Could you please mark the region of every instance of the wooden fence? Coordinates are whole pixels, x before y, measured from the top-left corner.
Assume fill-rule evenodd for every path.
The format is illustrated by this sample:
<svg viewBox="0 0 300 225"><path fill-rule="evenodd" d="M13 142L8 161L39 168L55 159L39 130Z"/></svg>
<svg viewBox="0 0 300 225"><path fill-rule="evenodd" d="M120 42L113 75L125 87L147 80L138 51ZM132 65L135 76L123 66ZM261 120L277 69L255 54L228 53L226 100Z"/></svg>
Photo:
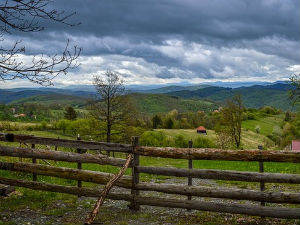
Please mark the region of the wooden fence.
<svg viewBox="0 0 300 225"><path fill-rule="evenodd" d="M0 177L0 183L10 185L39 190L67 193L80 196L99 197L101 190L93 188L82 187L82 181L100 184L106 184L114 174L85 170L81 168L81 163L93 163L120 167L125 163L125 159L109 157L103 154L94 154L100 151L120 152L125 154L134 153L134 158L131 165L132 169L132 176L124 175L115 185L131 190L131 194L115 193L109 193L109 199L130 201L130 209L139 210L141 205L145 205L199 210L268 217L295 219L300 219L300 193L274 192L265 191L264 183L277 183L300 184L300 174L267 173L263 172L263 162L283 162L300 163L300 153L294 152L253 150L238 150L200 149L192 148L192 142L189 143L189 148L173 148L149 147L139 146L138 137L133 137L132 144L122 144L48 138L24 135L0 134L0 142L19 142L25 144L25 148L0 145L0 156L28 158L32 159L32 163L24 162L6 162L0 161L0 169L5 170L32 173L33 177L32 181ZM259 172L252 172L206 169L193 169L193 160L218 160L241 161L259 161ZM218 188L192 185L192 178L210 179L232 181L259 182L261 189L257 190L230 188ZM180 168L140 166L139 156L150 157L157 157L179 159L188 159L188 169ZM147 183L140 181L140 173L180 177L188 177L188 185ZM78 186L66 186L47 183L37 181L39 175L43 175L76 180L78 181ZM257 202L259 204L233 203L224 203L192 199L192 196L238 200L245 200ZM78 163L77 169L42 164L38 164L36 159L72 162ZM187 196L186 200L176 198L164 197L166 198L141 196L140 191L150 191ZM266 203L292 204L298 207L265 206ZM37 149L37 145L54 146L55 150ZM73 148L77 152L63 151L58 151L60 147Z"/></svg>

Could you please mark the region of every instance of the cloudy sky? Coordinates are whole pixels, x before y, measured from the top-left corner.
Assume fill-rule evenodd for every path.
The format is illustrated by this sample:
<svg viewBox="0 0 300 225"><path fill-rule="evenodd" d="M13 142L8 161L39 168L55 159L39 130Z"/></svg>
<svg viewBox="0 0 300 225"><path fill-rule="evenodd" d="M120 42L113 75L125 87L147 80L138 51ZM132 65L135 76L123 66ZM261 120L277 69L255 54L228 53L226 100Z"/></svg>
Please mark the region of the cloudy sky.
<svg viewBox="0 0 300 225"><path fill-rule="evenodd" d="M128 84L189 83L197 83L215 81L274 81L287 79L294 73L300 73L300 49L299 0L167 0L53 0L51 7L61 10L78 13L68 21L81 24L74 27L43 21L46 31L35 33L14 33L6 37L6 42L11 44L15 40L22 40L22 44L26 46L26 55L21 56L26 61L33 55L42 53L51 54L60 53L68 38L72 45L77 45L83 48L80 60L80 66L66 75L55 79L55 85L91 84L93 75L99 74L108 69L120 72ZM8 87L27 85L27 83L18 81L0 84Z"/></svg>

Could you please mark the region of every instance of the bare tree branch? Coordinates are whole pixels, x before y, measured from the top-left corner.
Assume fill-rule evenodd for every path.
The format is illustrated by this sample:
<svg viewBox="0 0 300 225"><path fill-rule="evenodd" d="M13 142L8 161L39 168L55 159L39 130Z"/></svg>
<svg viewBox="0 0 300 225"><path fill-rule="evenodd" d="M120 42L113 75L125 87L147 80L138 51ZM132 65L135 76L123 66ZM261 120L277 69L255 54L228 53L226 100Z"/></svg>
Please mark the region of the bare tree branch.
<svg viewBox="0 0 300 225"><path fill-rule="evenodd" d="M82 50L76 46L71 50L69 47L69 39L65 47L61 53L50 56L42 54L37 56L33 56L30 63L25 63L21 56L25 56L25 47L20 45L20 41L16 41L14 45L10 48L7 48L0 46L0 81L3 81L19 79L26 79L32 82L47 86L48 85L52 85L52 80L57 76L61 74L66 74L69 70L78 66L77 60ZM37 32L42 30L45 28L39 24L41 20L48 20L65 24L71 26L79 25L67 22L67 19L74 15L76 13L67 14L63 11L58 11L49 7L50 0L8 0L1 4L0 5L0 33L2 37L0 41L4 42L3 34L10 34L14 31L29 32Z"/></svg>

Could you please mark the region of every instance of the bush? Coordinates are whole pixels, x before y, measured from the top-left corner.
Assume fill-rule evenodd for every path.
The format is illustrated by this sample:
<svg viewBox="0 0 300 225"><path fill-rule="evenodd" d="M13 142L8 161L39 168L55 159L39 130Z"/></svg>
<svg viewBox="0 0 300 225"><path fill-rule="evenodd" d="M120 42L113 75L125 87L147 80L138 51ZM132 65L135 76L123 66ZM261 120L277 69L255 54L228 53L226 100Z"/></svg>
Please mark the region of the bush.
<svg viewBox="0 0 300 225"><path fill-rule="evenodd" d="M61 120L55 124L55 127L60 130L62 130L65 135L65 133L66 131L68 126L69 126L71 122L68 120Z"/></svg>
<svg viewBox="0 0 300 225"><path fill-rule="evenodd" d="M255 113L251 112L248 112L247 114L248 120L256 120L256 116Z"/></svg>
<svg viewBox="0 0 300 225"><path fill-rule="evenodd" d="M46 121L42 121L40 125L41 130L46 130L48 126L47 127L47 122Z"/></svg>
<svg viewBox="0 0 300 225"><path fill-rule="evenodd" d="M143 133L140 138L140 144L143 146L155 146L159 147L160 146L164 146L164 144L166 140L166 136L163 132L147 131Z"/></svg>
<svg viewBox="0 0 300 225"><path fill-rule="evenodd" d="M175 142L175 147L183 148L187 148L188 146L188 142L184 137L183 135L178 135L175 137L174 144Z"/></svg>
<svg viewBox="0 0 300 225"><path fill-rule="evenodd" d="M259 134L261 129L259 125L256 125L255 130L257 134Z"/></svg>
<svg viewBox="0 0 300 225"><path fill-rule="evenodd" d="M260 109L260 111L269 115L273 115L278 114L278 110L270 106L264 106L264 107Z"/></svg>
<svg viewBox="0 0 300 225"><path fill-rule="evenodd" d="M193 147L198 148L216 148L216 144L211 140L205 137L197 137L194 141L193 143Z"/></svg>

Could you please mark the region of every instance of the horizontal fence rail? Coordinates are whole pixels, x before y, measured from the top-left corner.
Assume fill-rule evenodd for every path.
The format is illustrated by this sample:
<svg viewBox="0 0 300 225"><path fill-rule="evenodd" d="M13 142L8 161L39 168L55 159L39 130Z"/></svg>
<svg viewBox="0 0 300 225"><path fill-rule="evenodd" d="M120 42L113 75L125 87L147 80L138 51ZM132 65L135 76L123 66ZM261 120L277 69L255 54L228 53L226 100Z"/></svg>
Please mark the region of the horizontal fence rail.
<svg viewBox="0 0 300 225"><path fill-rule="evenodd" d="M242 150L231 150L213 149L209 149L185 148L163 147L145 147L141 146L136 149L136 153L144 156L157 157L167 158L182 159L205 160L217 160L240 161L258 161L281 162L287 162L300 163L300 152L282 151L274 151Z"/></svg>
<svg viewBox="0 0 300 225"><path fill-rule="evenodd" d="M105 184L112 178L113 174L101 172L92 171L76 169L69 168L63 167L59 167L44 165L28 163L16 163L0 162L0 169L5 170L24 172L31 173L35 173L39 175L42 175L55 177L69 179L78 180L100 184ZM123 176L116 184L117 186L131 188L131 180L132 182L131 176Z"/></svg>
<svg viewBox="0 0 300 225"><path fill-rule="evenodd" d="M145 197L135 196L135 201L141 205L145 205L165 207L181 208L188 209L194 209L206 211L221 212L237 214L241 214L257 216L263 216L279 218L298 219L300 214L300 209L294 208L289 209L280 207L265 207L250 205L245 205L229 203L222 203L201 201L191 200L185 200L171 199L152 197ZM0 177L0 182L6 184L29 188L37 190L51 191L56 192L73 194L74 195L82 195L92 197L97 197L101 195L101 191L90 188L82 188L58 185L41 183L42 182L27 181L23 181L14 179L4 178ZM124 194L111 193L107 195L109 199L118 200L133 201L132 195Z"/></svg>
<svg viewBox="0 0 300 225"><path fill-rule="evenodd" d="M0 170L15 171L33 174L33 181L22 180L0 177L0 184L12 185L31 189L73 194L79 196L99 197L102 190L91 188L81 187L82 181L105 185L115 174L82 169L81 163L92 163L102 165L123 166L125 159L109 157L95 151L88 152L80 150L100 150L133 154L132 171L131 176L125 175L118 180L115 185L122 188L131 189L131 194L110 193L107 198L118 200L124 200L130 202L130 208L138 210L140 205L145 205L199 210L268 217L300 219L300 208L274 207L242 203L223 203L211 201L191 200L191 196L219 199L242 200L267 203L300 204L300 194L296 193L264 191L247 189L198 186L189 185L140 182L140 173L157 175L193 178L235 181L269 183L277 183L300 184L300 174L271 173L205 169L184 168L140 166L138 156L180 159L187 159L190 166L193 160L216 160L243 161L272 162L281 162L300 163L300 152L280 151L243 150L227 150L191 148L151 147L139 146L137 136L131 145L125 144L97 142L37 137L28 135L0 134L0 141L7 142L17 142L29 144L26 148L0 146L0 156L25 158L32 159L33 163L23 162L0 162ZM38 182L38 175L48 176L74 180L80 182L78 186L67 186ZM188 200L178 199L141 196L140 191L151 191L169 194L179 195L183 197L189 196ZM49 165L39 164L37 160L49 160L71 162L79 164L79 168L59 167L55 166L46 161ZM38 149L35 144L55 146L55 150ZM78 153L72 152L68 148L63 151L57 151L58 147L72 148Z"/></svg>
<svg viewBox="0 0 300 225"><path fill-rule="evenodd" d="M194 170L188 169L175 168L157 167L144 167L140 166L136 168L138 172L159 175L171 176L182 177L187 177L207 179L226 180L242 181L251 182L260 182L262 181L270 183L283 183L300 184L300 175L292 174L270 173L245 172L226 170L202 169L192 169Z"/></svg>
<svg viewBox="0 0 300 225"><path fill-rule="evenodd" d="M29 135L22 135L6 134L0 133L0 141L19 142L23 143L38 144L45 145L58 146L72 148L76 148L92 150L101 150L115 152L123 152L127 153L132 151L132 149L131 145L127 144L112 143L100 142L85 141L79 140L67 140L65 139L53 138L37 137Z"/></svg>
<svg viewBox="0 0 300 225"><path fill-rule="evenodd" d="M121 166L125 163L125 159L114 158L110 157L100 154L94 155L96 154L91 154L85 153L85 154L69 152L56 151L48 150L24 148L10 147L4 146L0 146L0 156L20 157L24 158L28 158L45 159L59 161L73 162L88 163L95 163L105 165Z"/></svg>
<svg viewBox="0 0 300 225"><path fill-rule="evenodd" d="M221 189L205 187L190 186L166 184L151 184L142 182L136 185L136 190L153 191L175 194L187 195L188 194L194 196L218 198L224 198L242 200L263 201L277 203L287 203L300 204L300 194L277 192L262 192L240 189ZM114 174L100 172L96 172L84 170L73 169L62 167L57 167L27 163L6 163L0 162L0 169L7 170L31 173L34 170L36 174L76 180L80 180L100 184L106 184L113 175ZM132 180L130 176L123 176L116 184L116 186L131 189L132 185Z"/></svg>
<svg viewBox="0 0 300 225"><path fill-rule="evenodd" d="M201 197L222 198L240 200L263 201L274 203L283 203L300 204L300 195L295 193L275 192L263 192L244 189L237 189L227 188L229 189L203 186L194 186L171 184L165 184L145 183L141 182L135 187L139 190L148 191L153 191L166 193L171 194L188 195Z"/></svg>

